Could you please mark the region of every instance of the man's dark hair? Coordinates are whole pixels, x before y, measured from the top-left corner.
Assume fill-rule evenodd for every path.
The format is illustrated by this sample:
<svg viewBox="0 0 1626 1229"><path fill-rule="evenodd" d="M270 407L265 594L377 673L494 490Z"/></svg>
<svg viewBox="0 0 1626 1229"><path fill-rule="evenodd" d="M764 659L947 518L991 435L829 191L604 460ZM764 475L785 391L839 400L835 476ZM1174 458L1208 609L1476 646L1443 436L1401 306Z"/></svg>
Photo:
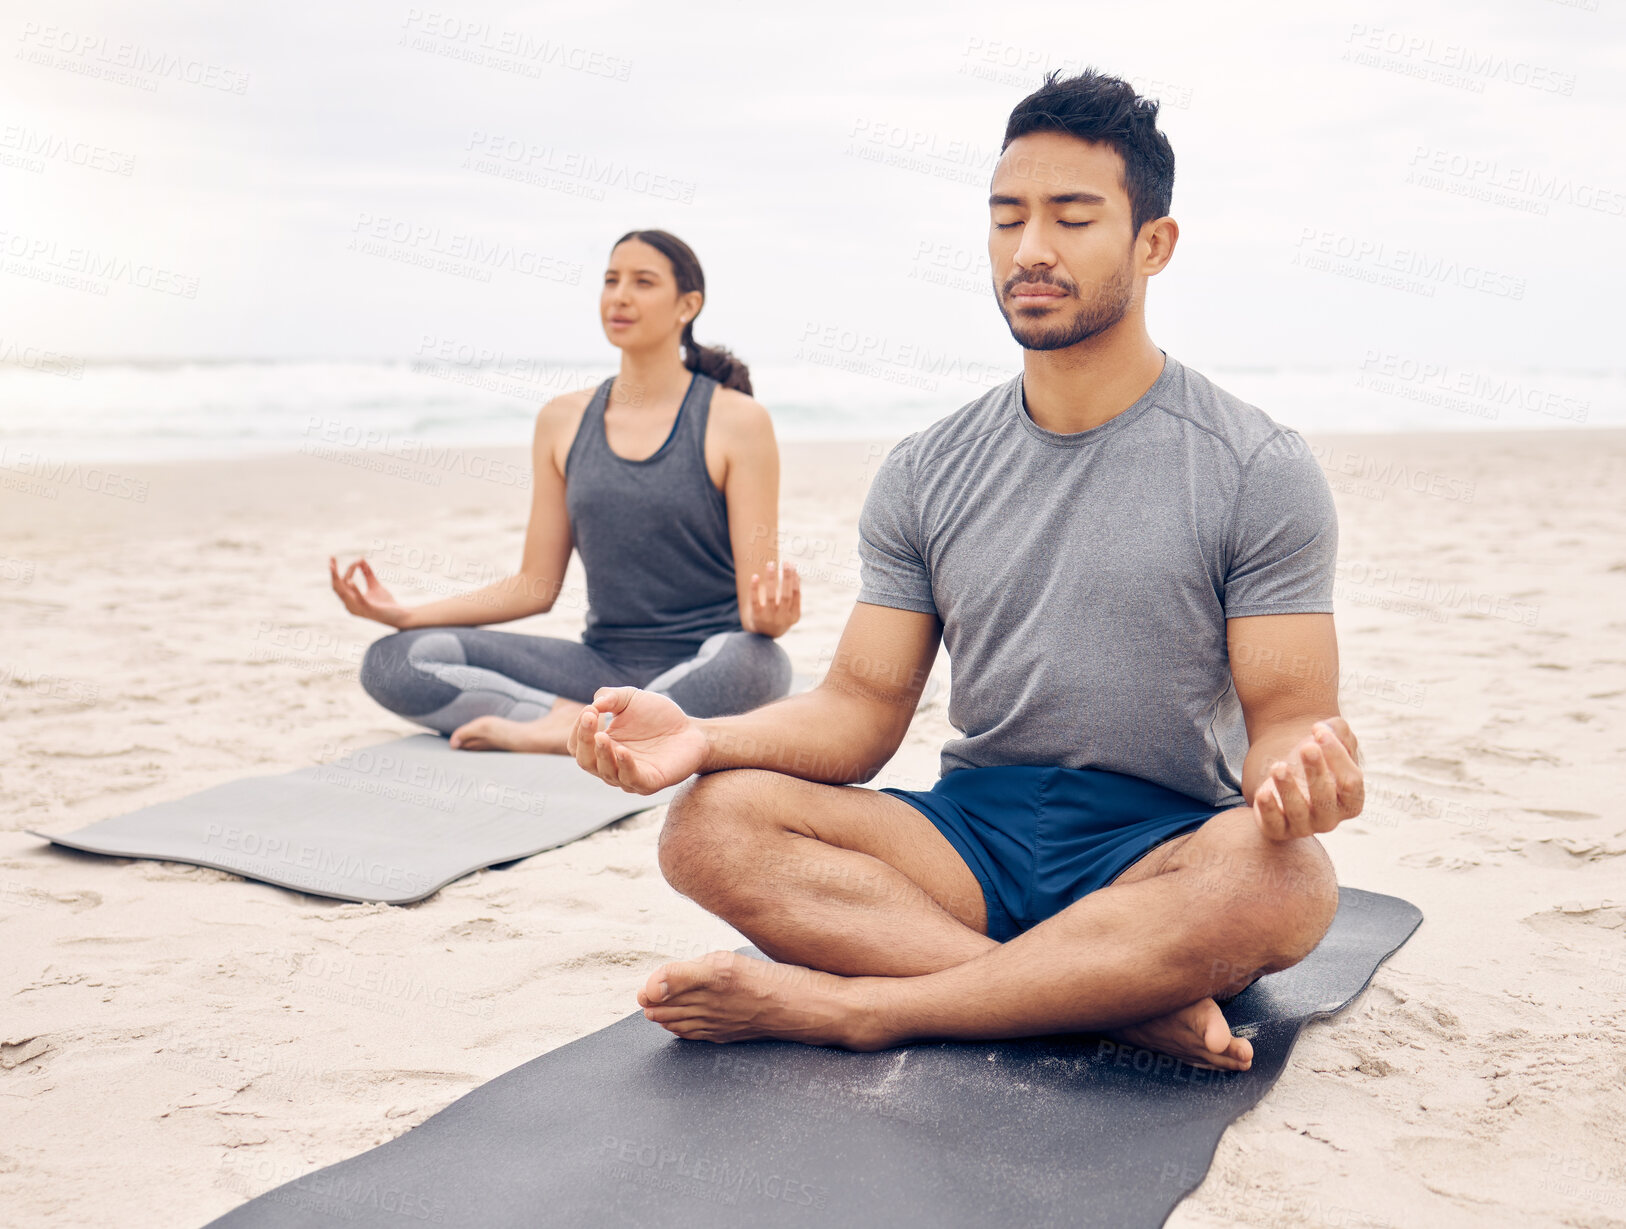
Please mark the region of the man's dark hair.
<svg viewBox="0 0 1626 1229"><path fill-rule="evenodd" d="M1022 100L1010 114L1001 151L1018 137L1041 132L1058 132L1112 147L1123 159L1123 184L1131 205L1131 233L1137 236L1143 223L1169 214L1175 173L1174 153L1168 139L1155 128L1160 102L1138 96L1131 84L1087 68L1077 76L1062 79L1058 70L1049 74L1040 88Z"/></svg>

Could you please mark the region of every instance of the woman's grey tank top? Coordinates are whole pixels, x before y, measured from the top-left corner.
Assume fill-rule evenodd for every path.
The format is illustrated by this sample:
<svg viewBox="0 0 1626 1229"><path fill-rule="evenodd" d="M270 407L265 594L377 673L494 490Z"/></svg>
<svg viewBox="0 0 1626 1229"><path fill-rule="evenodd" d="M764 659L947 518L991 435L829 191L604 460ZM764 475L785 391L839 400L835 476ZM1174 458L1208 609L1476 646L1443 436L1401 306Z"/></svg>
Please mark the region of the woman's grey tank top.
<svg viewBox="0 0 1626 1229"><path fill-rule="evenodd" d="M741 630L725 496L712 484L703 451L715 380L695 372L667 439L653 455L633 461L611 451L603 419L614 379L601 383L586 409L566 459L566 501L574 543L586 572L588 607L583 642L609 656L631 661L678 661L694 655L706 638L719 632Z"/></svg>

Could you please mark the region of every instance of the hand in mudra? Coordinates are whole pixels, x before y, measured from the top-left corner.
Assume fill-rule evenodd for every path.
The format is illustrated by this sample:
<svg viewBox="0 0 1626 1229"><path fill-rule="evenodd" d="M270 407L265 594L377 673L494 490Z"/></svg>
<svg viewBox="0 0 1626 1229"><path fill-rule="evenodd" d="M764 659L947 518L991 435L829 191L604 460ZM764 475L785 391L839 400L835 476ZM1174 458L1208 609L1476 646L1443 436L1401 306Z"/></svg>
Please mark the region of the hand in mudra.
<svg viewBox="0 0 1626 1229"><path fill-rule="evenodd" d="M578 716L567 738L567 750L585 770L631 793L647 795L682 781L700 769L707 742L699 724L666 695L631 687L602 688ZM608 729L602 729L604 715L612 717Z"/></svg>
<svg viewBox="0 0 1626 1229"><path fill-rule="evenodd" d="M407 611L376 576L364 557L350 564L341 575L334 557L329 556L331 587L351 614L398 628L402 627L408 615ZM358 569L361 573L366 587L352 579Z"/></svg>
<svg viewBox="0 0 1626 1229"><path fill-rule="evenodd" d="M1364 803L1364 775L1358 759L1358 741L1346 721L1339 716L1315 723L1310 735L1296 745L1285 760L1276 762L1255 792L1253 803L1256 820L1267 839L1282 841L1331 831L1340 823L1361 813Z"/></svg>
<svg viewBox="0 0 1626 1229"><path fill-rule="evenodd" d="M794 564L787 562L781 566L770 560L766 568L766 576L753 572L750 583L751 600L747 613L746 630L777 638L797 622L801 614L800 579Z"/></svg>

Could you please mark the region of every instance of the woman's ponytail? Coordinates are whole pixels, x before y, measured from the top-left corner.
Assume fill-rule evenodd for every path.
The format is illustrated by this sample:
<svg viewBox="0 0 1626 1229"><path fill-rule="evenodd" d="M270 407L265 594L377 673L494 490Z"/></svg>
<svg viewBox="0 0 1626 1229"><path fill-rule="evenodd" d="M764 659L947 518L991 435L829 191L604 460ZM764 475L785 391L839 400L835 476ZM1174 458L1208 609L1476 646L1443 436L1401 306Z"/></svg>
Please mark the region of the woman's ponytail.
<svg viewBox="0 0 1626 1229"><path fill-rule="evenodd" d="M685 367L711 378L724 387L739 391L749 396L753 391L747 366L728 349L720 346L710 347L699 345L692 337L692 323L685 325L682 336Z"/></svg>
<svg viewBox="0 0 1626 1229"><path fill-rule="evenodd" d="M724 387L751 395L752 389L748 367L728 349L718 346L701 346L694 340L692 321L685 324L681 338L686 368L712 378ZM616 245L634 239L644 242L662 252L672 265L679 296L696 291L705 294L704 275L696 255L684 241L664 230L650 229L629 232L616 241Z"/></svg>

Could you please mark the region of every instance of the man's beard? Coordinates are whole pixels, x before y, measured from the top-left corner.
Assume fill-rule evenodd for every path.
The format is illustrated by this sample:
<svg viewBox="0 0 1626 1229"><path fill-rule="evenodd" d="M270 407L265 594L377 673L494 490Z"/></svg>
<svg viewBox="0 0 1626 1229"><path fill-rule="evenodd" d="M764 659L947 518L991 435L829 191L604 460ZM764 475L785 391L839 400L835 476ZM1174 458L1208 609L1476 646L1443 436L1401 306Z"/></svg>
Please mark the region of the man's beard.
<svg viewBox="0 0 1626 1229"><path fill-rule="evenodd" d="M1016 286L1034 282L1055 286L1077 302L1078 288L1073 283L1046 273L1019 273L1006 283L1003 294L995 296L1015 340L1026 350L1045 351L1068 348L1100 333L1118 323L1128 311L1133 299L1133 282L1127 260L1107 282L1100 285L1091 301L1082 303L1071 319L1060 322L1014 319L1006 299Z"/></svg>

